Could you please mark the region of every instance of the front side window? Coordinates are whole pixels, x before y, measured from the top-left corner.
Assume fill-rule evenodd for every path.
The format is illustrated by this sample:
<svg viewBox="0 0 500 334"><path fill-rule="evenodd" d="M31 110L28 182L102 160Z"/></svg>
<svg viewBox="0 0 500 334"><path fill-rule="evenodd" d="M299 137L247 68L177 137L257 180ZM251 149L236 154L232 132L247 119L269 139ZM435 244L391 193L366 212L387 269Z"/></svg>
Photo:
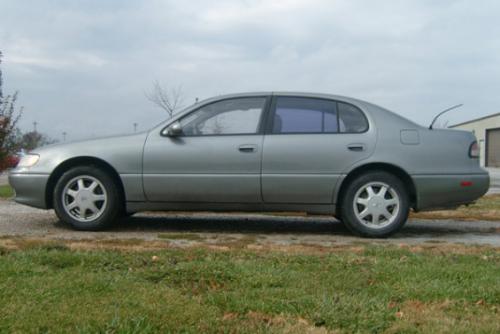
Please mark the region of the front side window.
<svg viewBox="0 0 500 334"><path fill-rule="evenodd" d="M247 98L239 98L220 101L204 106L180 120L183 130L183 134L188 136L205 135L257 134L258 133L261 116L267 99L263 97L251 97Z"/></svg>
<svg viewBox="0 0 500 334"><path fill-rule="evenodd" d="M275 109L272 128L272 133L278 134L291 133L334 133L338 132L338 123L336 102L319 99L295 97L276 97Z"/></svg>

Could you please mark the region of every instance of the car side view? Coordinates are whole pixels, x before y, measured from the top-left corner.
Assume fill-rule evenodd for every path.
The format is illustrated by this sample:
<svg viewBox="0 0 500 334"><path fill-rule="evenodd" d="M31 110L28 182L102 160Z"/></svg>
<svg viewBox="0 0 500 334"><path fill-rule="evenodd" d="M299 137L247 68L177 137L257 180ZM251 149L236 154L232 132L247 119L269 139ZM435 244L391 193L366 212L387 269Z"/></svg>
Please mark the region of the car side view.
<svg viewBox="0 0 500 334"><path fill-rule="evenodd" d="M91 140L45 147L25 155L8 177L15 191L17 202L43 209L53 209L61 220L80 230L99 230L118 220L120 216L147 210L236 211L299 211L314 214L334 215L356 234L369 237L385 237L399 230L407 221L410 209L417 211L452 207L473 202L489 189L489 174L479 166L477 143L472 133L447 129L428 129L376 105L356 99L333 95L302 93L248 93L215 97L196 104L147 132L124 136Z"/></svg>

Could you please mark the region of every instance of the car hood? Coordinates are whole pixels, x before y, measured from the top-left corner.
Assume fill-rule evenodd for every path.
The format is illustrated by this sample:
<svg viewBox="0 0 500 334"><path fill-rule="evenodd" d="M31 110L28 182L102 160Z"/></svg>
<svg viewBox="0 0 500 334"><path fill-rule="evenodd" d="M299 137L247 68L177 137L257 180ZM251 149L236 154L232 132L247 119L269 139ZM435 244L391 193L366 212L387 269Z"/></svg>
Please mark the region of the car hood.
<svg viewBox="0 0 500 334"><path fill-rule="evenodd" d="M110 165L120 173L139 173L142 167L142 153L145 141L148 135L147 131L135 134L101 138L58 144L41 147L31 152L37 154L41 157L35 166L27 168L18 168L13 172L26 173L31 173L50 174L61 164L72 159L97 159Z"/></svg>
<svg viewBox="0 0 500 334"><path fill-rule="evenodd" d="M93 147L97 149L105 145L115 145L122 146L126 143L130 143L130 139L145 140L148 132L141 132L132 134L107 136L89 139L85 139L61 143L57 143L44 146L34 149L30 153L40 154L40 155L55 151L78 149L78 150L83 149L84 151L88 151Z"/></svg>

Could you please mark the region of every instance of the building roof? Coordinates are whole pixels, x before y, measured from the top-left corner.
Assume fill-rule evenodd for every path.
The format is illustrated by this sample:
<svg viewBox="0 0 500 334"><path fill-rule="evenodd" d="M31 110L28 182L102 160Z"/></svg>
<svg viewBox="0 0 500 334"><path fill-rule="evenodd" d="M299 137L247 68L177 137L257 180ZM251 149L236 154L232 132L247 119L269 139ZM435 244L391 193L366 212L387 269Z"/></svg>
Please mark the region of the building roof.
<svg viewBox="0 0 500 334"><path fill-rule="evenodd" d="M474 119L449 126L449 128L454 128L459 126L476 122L482 120L494 117L500 116L500 113L497 113L493 114Z"/></svg>

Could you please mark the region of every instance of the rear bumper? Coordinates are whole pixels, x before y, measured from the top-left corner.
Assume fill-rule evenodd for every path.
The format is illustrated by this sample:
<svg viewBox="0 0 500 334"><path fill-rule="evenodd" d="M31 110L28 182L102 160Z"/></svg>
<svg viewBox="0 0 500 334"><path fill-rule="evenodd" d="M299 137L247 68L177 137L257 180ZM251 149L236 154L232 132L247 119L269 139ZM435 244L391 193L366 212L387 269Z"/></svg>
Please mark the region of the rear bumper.
<svg viewBox="0 0 500 334"><path fill-rule="evenodd" d="M49 174L34 174L12 173L9 176L9 182L15 191L15 201L19 203L42 209L47 209L47 204L45 198L47 182L49 178Z"/></svg>
<svg viewBox="0 0 500 334"><path fill-rule="evenodd" d="M413 175L417 196L416 211L454 207L463 204L468 204L476 200L485 194L489 190L490 179L488 173L480 174L444 175Z"/></svg>

